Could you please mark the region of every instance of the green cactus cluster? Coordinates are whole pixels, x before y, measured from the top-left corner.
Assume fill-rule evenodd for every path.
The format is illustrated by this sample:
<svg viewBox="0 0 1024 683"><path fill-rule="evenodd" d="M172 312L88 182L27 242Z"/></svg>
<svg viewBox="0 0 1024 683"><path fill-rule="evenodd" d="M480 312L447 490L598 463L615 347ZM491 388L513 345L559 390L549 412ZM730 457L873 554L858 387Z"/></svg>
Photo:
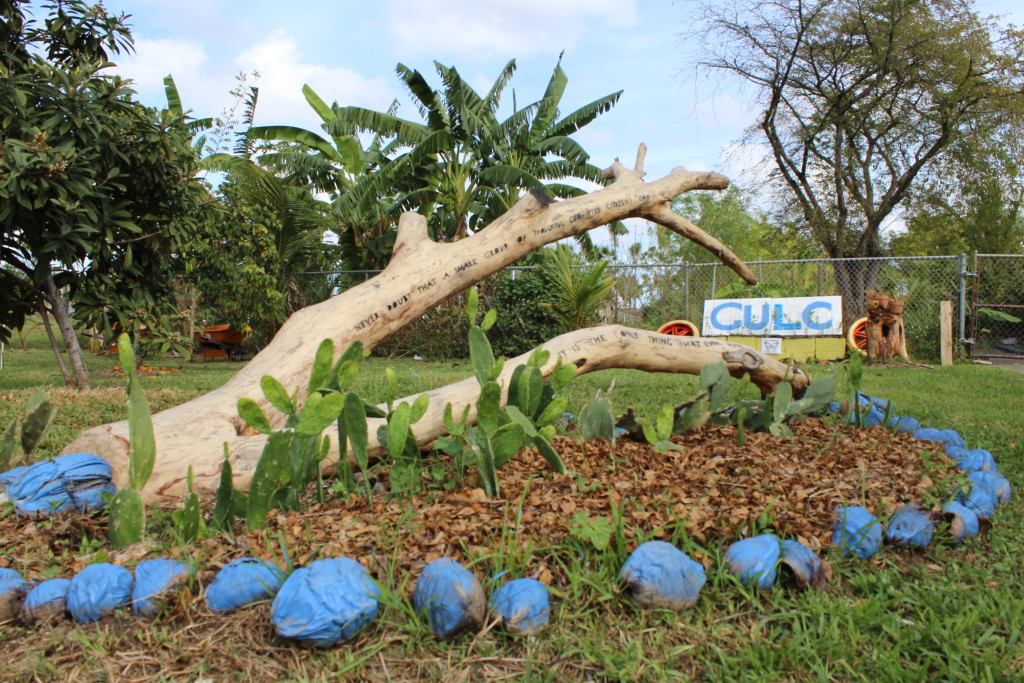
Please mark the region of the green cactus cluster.
<svg viewBox="0 0 1024 683"><path fill-rule="evenodd" d="M365 470L368 465L366 416L384 417L385 413L348 391L357 373L363 350L361 342L355 342L334 362L334 344L326 338L317 349L310 376L305 403L299 408L296 394L290 395L281 382L269 375L261 377L261 388L267 402L285 416L283 429L274 429L272 421L257 402L248 398L239 399L238 413L250 427L268 436L254 473L248 494L235 490L229 455L226 449L213 517L214 528L228 529L236 516L244 518L248 531L264 528L270 509L296 510L301 508L301 496L311 483L315 483L317 498L322 501L324 496L320 464L330 451L330 438L321 433L333 424L337 424L340 452L345 452L346 442L351 443L359 466ZM340 480L354 487L354 476L346 458L341 458Z"/></svg>
<svg viewBox="0 0 1024 683"><path fill-rule="evenodd" d="M477 425L467 426L469 407L464 408L460 422L455 421L451 405L446 405L444 421L448 436L438 440L438 447L453 455L461 468L467 457L472 457L480 473L485 493L494 498L501 494L496 472L524 446L535 446L555 472L564 473L566 469L560 457L548 441L555 433L553 422L562 416L568 404L565 398L555 395L575 376L576 366L564 366L558 361L549 381L545 382L541 369L550 360L550 351L536 349L525 365L516 367L510 377L506 405L502 408L502 388L497 381L504 367L504 359L495 357L486 333L496 321L496 313L493 309L486 313L481 323L477 326L478 296L475 288L469 288L467 310L470 324L469 341L472 368L481 389L476 405Z"/></svg>
<svg viewBox="0 0 1024 683"><path fill-rule="evenodd" d="M118 353L122 368L128 380L127 395L130 451L129 456L129 485L118 491L108 503L109 536L113 546L119 548L142 541L146 524L146 511L141 492L151 475L154 467L156 454L155 437L147 399L136 372L136 360L131 341L127 334L122 334L118 341Z"/></svg>

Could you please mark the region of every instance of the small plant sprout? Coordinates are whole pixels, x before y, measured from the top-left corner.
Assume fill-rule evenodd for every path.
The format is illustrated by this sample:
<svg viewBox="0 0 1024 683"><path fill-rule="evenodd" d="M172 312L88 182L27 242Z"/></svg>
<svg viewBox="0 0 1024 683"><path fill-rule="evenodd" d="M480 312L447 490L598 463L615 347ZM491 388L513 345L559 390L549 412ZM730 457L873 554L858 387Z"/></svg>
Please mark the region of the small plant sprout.
<svg viewBox="0 0 1024 683"><path fill-rule="evenodd" d="M682 448L670 441L673 431L674 417L675 413L671 404L666 404L653 421L646 420L642 422L642 428L645 437L658 453L672 450L681 452Z"/></svg>

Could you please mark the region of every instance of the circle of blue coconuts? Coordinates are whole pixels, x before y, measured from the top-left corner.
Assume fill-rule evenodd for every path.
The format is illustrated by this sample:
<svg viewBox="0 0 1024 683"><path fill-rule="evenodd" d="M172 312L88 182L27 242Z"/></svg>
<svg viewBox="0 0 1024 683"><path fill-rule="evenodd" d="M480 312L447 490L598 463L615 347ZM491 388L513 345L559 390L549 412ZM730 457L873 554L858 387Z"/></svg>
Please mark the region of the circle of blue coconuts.
<svg viewBox="0 0 1024 683"><path fill-rule="evenodd" d="M272 563L250 557L233 560L219 571L204 593L209 611L224 614L258 601L272 599L271 619L277 635L311 646L325 647L349 640L376 617L382 595L379 587L360 563L347 557L317 560L288 574ZM988 450L968 449L957 431L922 428L914 417L886 417L887 402L861 393L854 396L861 404L861 423L866 426L886 425L917 438L941 443L944 450L968 476L969 492L958 491L939 514L929 514L916 505L906 505L894 511L885 524L860 505L837 508L832 536L842 555L866 559L879 551L884 540L898 547L922 548L931 542L938 518L947 522L954 543L976 535L998 507L1010 499L1010 483L998 470ZM16 571L0 568L0 620L18 619L29 626L70 615L78 623L94 622L128 604L139 618L157 617L166 598L190 580L195 569L187 563L162 558L141 561L133 571L108 563L90 564L69 580L61 578L35 582L23 579ZM86 512L103 506L103 493L114 491L109 464L95 455L75 453L0 474L0 482L19 515L41 515L72 508ZM668 542L652 541L639 545L622 566L619 576L625 596L639 607L683 610L695 603L706 580L703 566ZM478 577L452 559L441 558L427 565L418 577L412 596L413 606L440 640L482 628L489 605ZM771 590L782 566L789 568L800 587L824 588L828 568L813 550L794 540L764 534L732 543L723 555L727 569L744 585ZM504 582L492 592L489 604L493 619L511 634L535 634L549 624L550 602L547 587L532 578L517 578ZM830 411L840 413L839 404L830 404ZM843 419L855 422L852 414Z"/></svg>

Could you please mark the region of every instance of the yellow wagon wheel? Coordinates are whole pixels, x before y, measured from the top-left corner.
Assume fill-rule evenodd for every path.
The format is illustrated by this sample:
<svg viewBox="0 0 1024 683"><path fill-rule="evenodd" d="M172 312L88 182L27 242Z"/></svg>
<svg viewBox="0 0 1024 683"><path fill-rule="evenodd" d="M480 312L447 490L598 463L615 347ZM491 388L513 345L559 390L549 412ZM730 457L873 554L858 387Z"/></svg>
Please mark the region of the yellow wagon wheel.
<svg viewBox="0 0 1024 683"><path fill-rule="evenodd" d="M662 325L658 330L659 333L677 336L689 336L700 337L700 332L696 325L689 321L685 320L675 320Z"/></svg>
<svg viewBox="0 0 1024 683"><path fill-rule="evenodd" d="M866 329L868 320L866 316L853 322L848 329L846 340L847 345L851 352L859 352L862 356L867 354L867 336Z"/></svg>

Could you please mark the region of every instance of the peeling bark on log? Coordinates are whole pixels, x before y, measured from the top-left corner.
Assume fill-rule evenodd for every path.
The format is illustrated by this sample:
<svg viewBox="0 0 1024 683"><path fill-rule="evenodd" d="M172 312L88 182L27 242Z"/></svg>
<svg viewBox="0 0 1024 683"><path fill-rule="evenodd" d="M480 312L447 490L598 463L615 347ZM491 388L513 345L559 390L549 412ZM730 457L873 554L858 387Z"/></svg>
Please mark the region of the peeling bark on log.
<svg viewBox="0 0 1024 683"><path fill-rule="evenodd" d="M290 390L304 391L314 353L321 340L331 338L339 352L357 339L370 349L440 303L540 247L624 218L639 217L656 222L707 248L749 283L757 282L753 272L717 240L670 210L673 197L697 189L726 189L729 180L717 173L694 173L678 167L663 178L645 184L642 165L646 148L641 144L635 169L629 170L616 161L604 174L615 181L601 191L554 203L542 192L532 189L510 211L471 237L449 244L436 243L427 237L425 217L410 212L400 218L392 259L383 273L322 303L302 309L290 317L271 343L225 385L196 399L153 415L158 457L152 477L142 493L147 502L175 504L180 499L188 466L193 466L197 490L214 490L223 458L223 445L227 442L236 473L236 484L245 488L265 437L246 436L246 426L237 413L237 401L246 396L267 407L260 388L260 377L270 373ZM110 461L119 487L126 482L128 466L128 422L121 421L84 431L64 452L92 452ZM647 342L680 350L667 372L698 372L701 364L721 360L721 354L697 362L686 360L684 352L704 347L677 347L674 342ZM761 366L776 368L756 381L769 391L783 378L786 366L764 359ZM709 348L735 352L750 362L760 354L739 346L711 340ZM596 369L616 366L591 354L586 360ZM665 336L634 329L637 339ZM638 351L636 365L622 366L649 369ZM283 418L276 416L275 428L283 427Z"/></svg>

